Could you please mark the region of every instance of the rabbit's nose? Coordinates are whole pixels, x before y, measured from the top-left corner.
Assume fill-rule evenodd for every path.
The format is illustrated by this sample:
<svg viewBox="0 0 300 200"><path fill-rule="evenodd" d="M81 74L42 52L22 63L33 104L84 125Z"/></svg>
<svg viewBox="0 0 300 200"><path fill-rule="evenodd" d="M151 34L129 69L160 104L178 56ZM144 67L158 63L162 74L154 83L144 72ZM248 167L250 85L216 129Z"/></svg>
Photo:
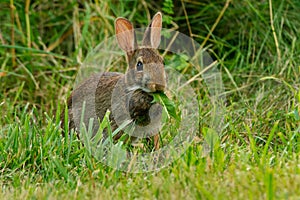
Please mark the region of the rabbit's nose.
<svg viewBox="0 0 300 200"><path fill-rule="evenodd" d="M164 92L165 88L165 85L161 84L153 83L149 83L148 85L148 89L149 88L151 92L158 92L159 91Z"/></svg>
<svg viewBox="0 0 300 200"><path fill-rule="evenodd" d="M165 88L165 85L159 84L155 84L155 88L157 92L158 91L164 92Z"/></svg>

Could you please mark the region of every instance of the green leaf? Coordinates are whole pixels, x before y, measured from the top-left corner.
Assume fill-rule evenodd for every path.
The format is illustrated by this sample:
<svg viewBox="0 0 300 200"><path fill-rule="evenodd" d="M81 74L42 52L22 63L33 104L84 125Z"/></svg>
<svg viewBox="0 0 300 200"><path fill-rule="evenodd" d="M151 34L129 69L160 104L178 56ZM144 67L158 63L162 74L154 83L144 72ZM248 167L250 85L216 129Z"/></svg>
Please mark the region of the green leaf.
<svg viewBox="0 0 300 200"><path fill-rule="evenodd" d="M179 113L180 112L176 112L178 109L173 101L168 98L164 93L160 92L161 93L153 93L153 103L158 103L162 105L164 110L165 110L168 116L168 118L173 117L175 120L180 121L181 121L181 117Z"/></svg>

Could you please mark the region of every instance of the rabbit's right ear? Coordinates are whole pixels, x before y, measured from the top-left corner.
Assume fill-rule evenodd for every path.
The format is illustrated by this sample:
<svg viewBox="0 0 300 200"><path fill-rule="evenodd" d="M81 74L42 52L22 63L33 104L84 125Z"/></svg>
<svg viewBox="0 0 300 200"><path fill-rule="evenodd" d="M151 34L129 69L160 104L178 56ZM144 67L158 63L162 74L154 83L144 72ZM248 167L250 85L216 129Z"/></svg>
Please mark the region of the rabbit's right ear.
<svg viewBox="0 0 300 200"><path fill-rule="evenodd" d="M151 22L147 28L144 35L143 40L143 42L142 42L144 46L149 46L154 48L158 48L159 45L161 40L162 19L162 15L161 12L157 12L154 16Z"/></svg>
<svg viewBox="0 0 300 200"><path fill-rule="evenodd" d="M129 54L135 50L136 48L137 50L137 40L136 42L135 32L132 23L128 20L124 18L117 18L115 22L115 28L117 40L120 47L122 49Z"/></svg>

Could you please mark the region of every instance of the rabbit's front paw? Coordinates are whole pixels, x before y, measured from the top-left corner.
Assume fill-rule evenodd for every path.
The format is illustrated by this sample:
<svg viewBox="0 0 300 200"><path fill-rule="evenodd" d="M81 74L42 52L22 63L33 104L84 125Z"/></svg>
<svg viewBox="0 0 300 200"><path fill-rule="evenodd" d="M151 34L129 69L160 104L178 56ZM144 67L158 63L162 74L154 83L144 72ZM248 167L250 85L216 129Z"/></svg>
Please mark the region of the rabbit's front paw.
<svg viewBox="0 0 300 200"><path fill-rule="evenodd" d="M129 101L129 108L130 116L138 125L145 126L149 124L150 123L149 110L152 105L151 102L153 101L153 97L147 93L141 90L136 90L132 95Z"/></svg>

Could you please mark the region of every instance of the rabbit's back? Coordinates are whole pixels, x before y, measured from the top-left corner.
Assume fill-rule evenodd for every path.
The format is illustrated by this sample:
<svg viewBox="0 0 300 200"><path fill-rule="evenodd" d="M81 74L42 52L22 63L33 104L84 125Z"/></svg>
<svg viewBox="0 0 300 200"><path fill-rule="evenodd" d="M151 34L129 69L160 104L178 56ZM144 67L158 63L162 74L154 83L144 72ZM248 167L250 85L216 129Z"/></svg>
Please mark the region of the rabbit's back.
<svg viewBox="0 0 300 200"><path fill-rule="evenodd" d="M77 87L72 93L67 102L68 106L69 130L73 129L75 130L79 128L82 114L83 114L83 122L87 128L88 127L89 121L92 117L94 119L93 124L93 133L95 134L99 127L99 121L97 120L102 120L106 112L111 106L111 98L113 90L118 81L124 76L124 74L115 72L105 72L96 74L90 77ZM113 129L115 125L116 127L115 123L111 123ZM64 128L64 124L62 121L62 125Z"/></svg>

